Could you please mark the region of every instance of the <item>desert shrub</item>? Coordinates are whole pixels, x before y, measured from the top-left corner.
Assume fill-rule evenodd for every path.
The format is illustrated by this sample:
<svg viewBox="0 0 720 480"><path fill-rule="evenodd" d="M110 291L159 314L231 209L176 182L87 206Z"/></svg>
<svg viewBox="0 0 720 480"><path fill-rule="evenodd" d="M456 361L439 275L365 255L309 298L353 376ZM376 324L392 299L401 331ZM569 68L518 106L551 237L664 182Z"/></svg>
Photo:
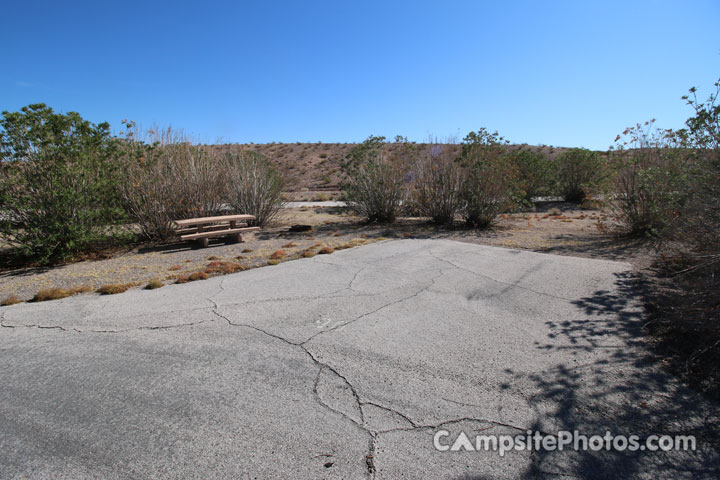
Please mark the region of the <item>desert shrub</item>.
<svg viewBox="0 0 720 480"><path fill-rule="evenodd" d="M556 180L552 163L543 153L529 150L520 150L511 155L510 160L514 166L517 177L517 186L520 199L526 202L530 202L534 197L550 195L554 191Z"/></svg>
<svg viewBox="0 0 720 480"><path fill-rule="evenodd" d="M161 288L165 285L164 284L161 280L157 279L153 279L149 281L145 287L145 289L150 290Z"/></svg>
<svg viewBox="0 0 720 480"><path fill-rule="evenodd" d="M573 148L564 153L557 158L555 164L559 191L566 201L580 202L589 194L596 193L607 178L607 168L606 163L598 152L580 148Z"/></svg>
<svg viewBox="0 0 720 480"><path fill-rule="evenodd" d="M370 222L390 223L394 222L401 210L407 195L407 184L405 176L407 172L403 159L389 160L382 153L384 137L375 137L371 136L366 141L352 149L342 164L346 179L343 189L349 208Z"/></svg>
<svg viewBox="0 0 720 480"><path fill-rule="evenodd" d="M205 273L210 274L227 274L239 272L247 269L248 268L236 262L222 261L213 261L208 264L204 271Z"/></svg>
<svg viewBox="0 0 720 480"><path fill-rule="evenodd" d="M138 285L135 283L126 283L124 284L107 284L102 286L97 289L97 293L104 295L112 295L122 293L133 287Z"/></svg>
<svg viewBox="0 0 720 480"><path fill-rule="evenodd" d="M333 247L327 246L325 246L318 250L318 254L330 254L334 253L335 249Z"/></svg>
<svg viewBox="0 0 720 480"><path fill-rule="evenodd" d="M678 146L676 133L669 131L654 131L652 121L626 129L618 139L624 139L613 154L613 164L616 172L610 195L612 199L609 203L618 224L625 234L659 237L664 234L674 221L685 202L688 194L687 171L687 150Z"/></svg>
<svg viewBox="0 0 720 480"><path fill-rule="evenodd" d="M18 297L14 295L10 295L0 303L0 306L9 306L14 305L20 303L22 303L22 300L18 298Z"/></svg>
<svg viewBox="0 0 720 480"><path fill-rule="evenodd" d="M113 226L123 218L123 211L118 202L118 189L120 169L116 161L117 143L110 136L108 123L92 124L76 113L58 114L44 104L35 104L22 108L20 112L3 112L0 123L0 207L3 211L3 220L0 224L0 230L8 241L27 259L43 263L61 260L81 251L116 230Z"/></svg>
<svg viewBox="0 0 720 480"><path fill-rule="evenodd" d="M254 215L257 219L250 224L265 226L279 211L283 207L282 192L284 183L281 177L272 165L265 157L253 152L244 152L239 154L228 155L226 159L229 169L228 202L237 213Z"/></svg>
<svg viewBox="0 0 720 480"><path fill-rule="evenodd" d="M57 288L45 289L38 291L30 301L33 302L39 302L60 299L75 295L81 293L86 293L92 291L92 287L86 286L78 286L80 287L67 288Z"/></svg>
<svg viewBox="0 0 720 480"><path fill-rule="evenodd" d="M470 132L464 139L460 162L464 169L465 176L462 187L462 206L461 213L466 223L473 228L484 228L490 225L498 214L511 208L515 202L515 174L512 165L508 160L502 146L508 142L496 132L491 134L486 129L481 129L477 132Z"/></svg>
<svg viewBox="0 0 720 480"><path fill-rule="evenodd" d="M443 145L435 144L419 154L413 168L414 178L412 193L413 203L421 215L430 217L435 224L441 225L452 224L457 213L462 205L463 170L454 153Z"/></svg>
<svg viewBox="0 0 720 480"><path fill-rule="evenodd" d="M137 223L143 236L149 239L166 239L173 235L173 221L178 219L211 216L219 212L227 195L228 169L226 161L218 154L192 145L187 142L149 145L134 140L125 143L127 176L122 189L124 204L132 220Z"/></svg>
<svg viewBox="0 0 720 480"><path fill-rule="evenodd" d="M709 270L713 283L717 282L715 269L720 260L720 103L718 102L720 93L720 79L715 84L716 90L705 102L698 101L695 88L690 89L690 95L683 97L694 110L694 115L686 121L687 129L680 132L690 152L689 168L688 197L674 224L671 234L672 238L686 246L689 254L694 258L698 268Z"/></svg>
<svg viewBox="0 0 720 480"><path fill-rule="evenodd" d="M187 275L181 275L176 278L176 283L181 284L190 282L194 281L205 280L209 278L209 276L206 272L202 271L197 271Z"/></svg>

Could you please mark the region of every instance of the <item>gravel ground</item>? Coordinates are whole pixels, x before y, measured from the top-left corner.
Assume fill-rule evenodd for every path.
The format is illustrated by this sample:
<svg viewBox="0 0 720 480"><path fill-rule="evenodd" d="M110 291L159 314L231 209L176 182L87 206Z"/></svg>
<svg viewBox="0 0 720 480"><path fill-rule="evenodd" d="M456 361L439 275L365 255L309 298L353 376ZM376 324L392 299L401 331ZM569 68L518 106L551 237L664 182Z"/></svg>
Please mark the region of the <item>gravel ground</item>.
<svg viewBox="0 0 720 480"><path fill-rule="evenodd" d="M539 208L538 212L503 215L493 228L485 231L441 229L428 225L424 219L404 219L392 226L364 225L355 217L338 208L306 207L284 209L271 227L238 244L226 244L220 239L211 242L210 247L201 250L188 243L177 243L152 247L137 248L108 259L77 262L48 269L25 269L0 272L0 300L13 296L23 301L30 300L39 290L55 288L91 287L95 289L103 285L133 283L141 287L154 278L172 284L178 276L205 269L210 261L227 261L239 263L245 268L253 268L267 265L271 255L280 248L286 252L286 259L298 258L305 249L314 246L316 252L321 244L333 247L352 246L385 238L442 238L475 243L566 255L629 261L644 267L649 256L642 246L618 242L600 228L606 218L600 211L580 210L572 204L552 204ZM314 231L306 233L289 233L288 227L294 224L310 224ZM561 215L548 215L547 210L551 207L561 209Z"/></svg>

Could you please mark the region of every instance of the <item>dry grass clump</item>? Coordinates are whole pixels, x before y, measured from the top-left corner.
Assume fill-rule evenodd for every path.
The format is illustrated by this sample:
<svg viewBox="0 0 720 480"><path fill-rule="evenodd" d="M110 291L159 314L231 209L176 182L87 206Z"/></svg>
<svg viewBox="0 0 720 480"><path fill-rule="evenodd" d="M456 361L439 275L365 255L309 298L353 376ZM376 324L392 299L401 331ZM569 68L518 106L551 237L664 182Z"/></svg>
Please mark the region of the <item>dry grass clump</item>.
<svg viewBox="0 0 720 480"><path fill-rule="evenodd" d="M102 295L110 295L122 293L126 291L130 288L137 286L137 283L127 283L123 284L110 284L104 285L98 288L96 292Z"/></svg>
<svg viewBox="0 0 720 480"><path fill-rule="evenodd" d="M0 306L8 306L20 303L23 301L14 295L11 295L8 297L0 303Z"/></svg>
<svg viewBox="0 0 720 480"><path fill-rule="evenodd" d="M167 270L172 271L177 271L182 269L183 267L180 265L176 265L172 266Z"/></svg>
<svg viewBox="0 0 720 480"><path fill-rule="evenodd" d="M245 270L249 267L247 267L238 263L226 261L213 261L208 264L204 272L208 274L229 274Z"/></svg>
<svg viewBox="0 0 720 480"><path fill-rule="evenodd" d="M352 248L366 244L368 241L364 239L360 238L356 238L343 244L335 246L335 250L340 250Z"/></svg>
<svg viewBox="0 0 720 480"><path fill-rule="evenodd" d="M319 250L318 253L321 254L330 254L334 253L335 249L333 247L327 246L325 246Z"/></svg>
<svg viewBox="0 0 720 480"><path fill-rule="evenodd" d="M291 241L282 246L282 248L292 248L297 246L297 244Z"/></svg>
<svg viewBox="0 0 720 480"><path fill-rule="evenodd" d="M240 252L243 253L249 253L253 252L253 249L247 248L244 249Z"/></svg>
<svg viewBox="0 0 720 480"><path fill-rule="evenodd" d="M181 284L194 281L205 280L209 278L209 275L203 271L198 271L188 275L182 275L176 278L176 284Z"/></svg>
<svg viewBox="0 0 720 480"><path fill-rule="evenodd" d="M75 295L76 294L89 292L93 290L92 287L86 286L81 286L75 287L69 289L59 288L46 289L38 291L30 301L33 302L39 302L60 299Z"/></svg>
<svg viewBox="0 0 720 480"><path fill-rule="evenodd" d="M145 289L150 290L161 288L165 285L164 284L161 280L155 279L151 279L145 287Z"/></svg>
<svg viewBox="0 0 720 480"><path fill-rule="evenodd" d="M214 255L210 255L212 256L208 256L207 259L209 261L213 261L220 260L220 258Z"/></svg>
<svg viewBox="0 0 720 480"><path fill-rule="evenodd" d="M278 260L282 259L286 257L286 252L283 250L276 250L270 257L270 259L277 260Z"/></svg>
<svg viewBox="0 0 720 480"><path fill-rule="evenodd" d="M277 259L271 259L267 261L268 266L269 265L276 265L280 263L281 263L281 261Z"/></svg>
<svg viewBox="0 0 720 480"><path fill-rule="evenodd" d="M315 256L317 254L310 249L305 249L301 254L302 257L305 258L311 258Z"/></svg>

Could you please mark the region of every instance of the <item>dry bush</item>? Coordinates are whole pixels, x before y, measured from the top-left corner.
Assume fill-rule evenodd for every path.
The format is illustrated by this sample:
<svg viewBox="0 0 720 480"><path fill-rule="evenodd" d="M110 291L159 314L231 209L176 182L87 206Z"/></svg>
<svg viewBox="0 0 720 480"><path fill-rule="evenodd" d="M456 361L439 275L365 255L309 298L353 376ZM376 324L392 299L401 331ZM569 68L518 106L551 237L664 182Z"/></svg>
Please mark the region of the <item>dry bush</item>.
<svg viewBox="0 0 720 480"><path fill-rule="evenodd" d="M234 262L224 261L213 261L208 264L204 272L208 274L227 274L239 272L247 269L247 267L238 263Z"/></svg>
<svg viewBox="0 0 720 480"><path fill-rule="evenodd" d="M663 235L671 225L688 198L687 174L688 160L687 150L678 146L676 134L671 130L653 131L652 121L626 129L623 133L624 141L619 143L617 151L613 153L613 161L616 172L611 201L609 205L622 232L626 234L659 237Z"/></svg>
<svg viewBox="0 0 720 480"><path fill-rule="evenodd" d="M276 215L283 205L282 194L284 183L280 176L269 161L259 154L252 152L245 152L238 154L232 154L227 156L226 160L229 184L227 192L228 203L236 213L255 215L252 225L264 226Z"/></svg>
<svg viewBox="0 0 720 480"><path fill-rule="evenodd" d="M122 293L133 287L137 286L137 283L127 283L123 284L110 284L104 285L100 287L96 290L98 294L105 295L110 295Z"/></svg>
<svg viewBox="0 0 720 480"><path fill-rule="evenodd" d="M267 262L268 265L277 265L282 262L278 259L269 259Z"/></svg>
<svg viewBox="0 0 720 480"><path fill-rule="evenodd" d="M145 287L145 289L150 290L161 288L165 285L164 284L161 280L155 279L151 279Z"/></svg>
<svg viewBox="0 0 720 480"><path fill-rule="evenodd" d="M202 271L197 271L199 272L194 272L188 275L182 275L177 277L176 282L177 284L181 284L194 281L205 280L209 278L208 274Z"/></svg>
<svg viewBox="0 0 720 480"><path fill-rule="evenodd" d="M302 257L305 258L311 258L315 256L317 254L310 249L305 249L301 254Z"/></svg>
<svg viewBox="0 0 720 480"><path fill-rule="evenodd" d="M127 179L124 183L122 190L124 202L129 215L138 225L143 236L150 239L166 239L173 235L173 220L215 215L219 212L227 195L228 163L218 154L193 146L188 143L149 146L134 148L142 148L140 157L134 159L131 154L127 162Z"/></svg>
<svg viewBox="0 0 720 480"><path fill-rule="evenodd" d="M331 254L335 251L333 247L327 246L325 246L319 250L318 253L319 254Z"/></svg>
<svg viewBox="0 0 720 480"><path fill-rule="evenodd" d="M39 302L60 299L75 295L76 294L89 292L93 290L92 287L86 286L81 286L75 287L69 289L59 288L46 289L38 291L30 301L33 302Z"/></svg>
<svg viewBox="0 0 720 480"><path fill-rule="evenodd" d="M430 217L435 224L441 225L452 224L456 215L462 205L463 170L452 150L442 145L436 144L427 149L422 151L415 163L413 171L415 178L412 191L412 199L421 215Z"/></svg>
<svg viewBox="0 0 720 480"><path fill-rule="evenodd" d="M286 257L286 252L283 250L277 250L269 257L272 259L282 259Z"/></svg>
<svg viewBox="0 0 720 480"><path fill-rule="evenodd" d="M0 303L0 306L8 306L13 305L24 302L16 296L15 295L11 295L8 297Z"/></svg>
<svg viewBox="0 0 720 480"><path fill-rule="evenodd" d="M292 248L297 246L297 244L291 241L287 243L282 246L284 248Z"/></svg>

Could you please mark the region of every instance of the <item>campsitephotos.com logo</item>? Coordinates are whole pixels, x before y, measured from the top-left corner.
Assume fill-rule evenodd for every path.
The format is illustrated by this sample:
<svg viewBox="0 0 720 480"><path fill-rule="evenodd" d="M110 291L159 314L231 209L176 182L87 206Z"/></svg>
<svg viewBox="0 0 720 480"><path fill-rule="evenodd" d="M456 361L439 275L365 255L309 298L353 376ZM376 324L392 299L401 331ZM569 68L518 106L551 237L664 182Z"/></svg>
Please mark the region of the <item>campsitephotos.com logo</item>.
<svg viewBox="0 0 720 480"><path fill-rule="evenodd" d="M440 451L471 451L497 451L502 457L506 452L523 450L534 451L560 451L564 450L585 451L651 451L696 450L696 438L691 435L649 435L643 439L638 435L615 435L608 431L603 435L585 435L576 430L572 431L559 431L557 435L550 435L537 431L527 430L525 434L511 435L481 435L469 436L464 432L453 434L446 430L438 430L433 437L434 448Z"/></svg>

